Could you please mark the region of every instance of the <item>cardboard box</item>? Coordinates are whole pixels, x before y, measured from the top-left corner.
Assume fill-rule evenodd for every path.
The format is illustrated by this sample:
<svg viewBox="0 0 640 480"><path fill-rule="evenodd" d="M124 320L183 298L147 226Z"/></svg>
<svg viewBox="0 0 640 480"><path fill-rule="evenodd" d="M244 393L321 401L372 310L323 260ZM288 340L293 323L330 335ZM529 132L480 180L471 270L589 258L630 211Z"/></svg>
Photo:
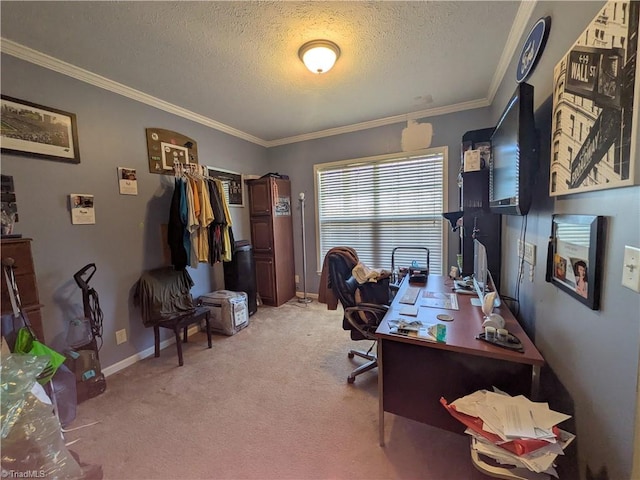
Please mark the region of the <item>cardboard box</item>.
<svg viewBox="0 0 640 480"><path fill-rule="evenodd" d="M247 301L247 294L244 292L235 292L227 290L220 290L201 296L199 299L202 306L209 308L210 312L210 324L212 332L219 333L230 336L249 325L249 319Z"/></svg>

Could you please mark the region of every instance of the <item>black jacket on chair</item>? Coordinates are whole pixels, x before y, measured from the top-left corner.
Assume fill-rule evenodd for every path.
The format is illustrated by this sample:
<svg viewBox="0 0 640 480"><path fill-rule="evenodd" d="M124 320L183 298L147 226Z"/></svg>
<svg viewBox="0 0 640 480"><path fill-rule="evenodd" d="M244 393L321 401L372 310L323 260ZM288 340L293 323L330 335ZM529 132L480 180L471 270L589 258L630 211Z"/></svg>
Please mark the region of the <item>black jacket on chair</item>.
<svg viewBox="0 0 640 480"><path fill-rule="evenodd" d="M335 296L345 309L363 304L389 305L390 301L389 292L389 277L382 278L376 282L367 282L360 285L351 272L358 262L357 256L351 248L345 251L345 247L338 247L328 251L326 257L328 270L328 284ZM381 318L371 318L372 313L363 311L358 313L364 327L370 326L374 333ZM343 329L351 331L351 338L356 341L368 338L355 328L345 315L343 319Z"/></svg>

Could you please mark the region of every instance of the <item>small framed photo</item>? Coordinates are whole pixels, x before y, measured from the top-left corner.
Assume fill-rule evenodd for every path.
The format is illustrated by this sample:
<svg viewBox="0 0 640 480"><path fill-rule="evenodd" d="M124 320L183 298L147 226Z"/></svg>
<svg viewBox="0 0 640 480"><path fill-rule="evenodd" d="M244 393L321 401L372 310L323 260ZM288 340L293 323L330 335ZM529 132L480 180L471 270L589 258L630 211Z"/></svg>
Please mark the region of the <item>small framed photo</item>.
<svg viewBox="0 0 640 480"><path fill-rule="evenodd" d="M0 131L2 139L2 152L78 164L80 160L76 118L75 114L3 95L0 100L1 104L2 124Z"/></svg>
<svg viewBox="0 0 640 480"><path fill-rule="evenodd" d="M118 173L119 193L123 195L136 195L138 194L136 169L132 168L122 167L117 168Z"/></svg>
<svg viewBox="0 0 640 480"><path fill-rule="evenodd" d="M593 310L598 310L600 305L601 275L603 268L603 255L604 217L587 215L563 215L557 214L553 215L552 226L551 243L549 251L547 279L561 289Z"/></svg>
<svg viewBox="0 0 640 480"><path fill-rule="evenodd" d="M71 193L69 197L72 224L77 225L82 225L95 224L96 222L94 200L94 195L79 193Z"/></svg>

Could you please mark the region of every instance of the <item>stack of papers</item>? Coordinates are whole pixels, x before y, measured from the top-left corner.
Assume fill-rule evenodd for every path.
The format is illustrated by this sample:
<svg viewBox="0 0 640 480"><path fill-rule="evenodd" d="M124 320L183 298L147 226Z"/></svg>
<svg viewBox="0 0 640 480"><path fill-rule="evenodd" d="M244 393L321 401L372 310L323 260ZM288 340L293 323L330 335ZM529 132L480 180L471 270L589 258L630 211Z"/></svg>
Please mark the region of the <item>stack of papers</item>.
<svg viewBox="0 0 640 480"><path fill-rule="evenodd" d="M440 323L430 324L425 324L418 320L411 321L407 321L403 319L393 319L389 321L389 329L390 333L412 337L434 342L446 343L446 325Z"/></svg>
<svg viewBox="0 0 640 480"><path fill-rule="evenodd" d="M512 465L535 472L558 476L556 471L553 467L556 457L563 454L563 450L572 442L575 436L558 428L557 424L570 418L570 416L549 409L547 403L533 402L523 396L512 397L501 391L493 392L482 390L456 400L449 406L443 398L441 402L449 413L468 427L465 433L473 437L472 448L478 452L491 458L501 464Z"/></svg>

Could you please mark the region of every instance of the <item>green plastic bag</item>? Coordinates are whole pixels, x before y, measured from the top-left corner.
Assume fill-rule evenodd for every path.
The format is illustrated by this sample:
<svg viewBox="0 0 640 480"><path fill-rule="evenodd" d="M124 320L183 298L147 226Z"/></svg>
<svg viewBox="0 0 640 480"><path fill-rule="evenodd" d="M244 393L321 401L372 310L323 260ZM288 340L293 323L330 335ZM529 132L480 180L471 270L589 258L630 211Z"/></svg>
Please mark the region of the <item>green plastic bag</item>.
<svg viewBox="0 0 640 480"><path fill-rule="evenodd" d="M37 378L38 382L43 385L49 382L60 366L65 361L65 357L37 340L28 328L22 327L18 332L14 348L14 353L48 357L50 362L47 366Z"/></svg>

